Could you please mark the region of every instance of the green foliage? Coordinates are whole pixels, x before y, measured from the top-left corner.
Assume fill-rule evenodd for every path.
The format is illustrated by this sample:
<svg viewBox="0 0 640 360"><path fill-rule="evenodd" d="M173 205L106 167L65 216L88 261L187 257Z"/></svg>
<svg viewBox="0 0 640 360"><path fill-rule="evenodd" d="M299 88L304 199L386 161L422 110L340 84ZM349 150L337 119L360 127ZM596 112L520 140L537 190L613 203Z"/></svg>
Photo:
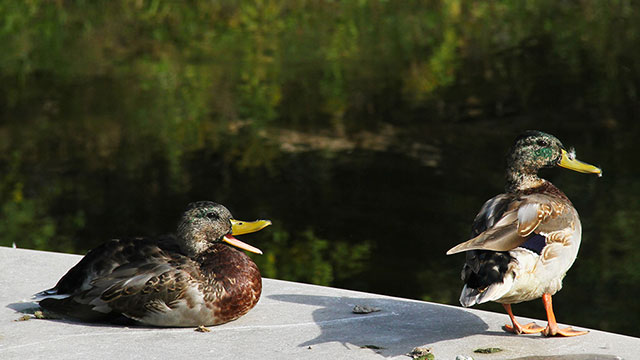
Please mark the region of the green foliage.
<svg viewBox="0 0 640 360"><path fill-rule="evenodd" d="M50 242L56 231L56 227L52 218L47 215L47 208L40 200L24 198L24 184L21 179L20 168L20 156L19 152L14 152L6 169L5 175L0 182L0 246L14 246L39 249L47 249Z"/></svg>
<svg viewBox="0 0 640 360"><path fill-rule="evenodd" d="M35 200L29 199L17 199L3 203L1 211L3 215L0 221L0 233L2 236L0 239L0 245L5 246L11 246L14 244L18 247L22 247L34 249L50 249L50 243L56 232L56 227L52 217L46 215L46 207L40 206Z"/></svg>
<svg viewBox="0 0 640 360"><path fill-rule="evenodd" d="M342 242L325 240L317 237L312 230L307 230L295 236L290 235L287 231L280 228L276 225L271 231L274 237L263 246L264 256L254 257L264 276L287 280L305 282L322 285L331 285L334 281L351 277L357 275L364 270L365 263L369 255L370 244L366 243L356 244L349 244Z"/></svg>
<svg viewBox="0 0 640 360"><path fill-rule="evenodd" d="M224 130L244 123L258 130L273 124L302 127L317 126L343 131L363 126L356 114L364 111L368 125L377 124L376 113L391 111L399 101L420 109L455 91L484 106L515 101L514 107L536 106L547 78L564 72L568 86L588 72L593 81L576 96L584 102L596 98L618 104L637 96L638 90L629 76L640 71L632 50L639 41L638 12L629 1L568 3L548 0L536 2L462 2L458 0L395 2L377 0L353 2L263 0L259 1L173 2L123 0L88 2L57 2L37 0L23 2L7 2L0 5L0 13L5 21L0 30L0 39L5 50L0 57L0 75L7 79L5 100L9 105L21 97L31 78L43 73L62 79L106 77L129 83L133 100L124 97L117 102L140 104L139 95L150 101L133 122L163 140L175 169L185 148L216 141ZM494 91L479 93L474 84L496 84ZM539 73L531 72L531 61L547 64ZM443 115L449 117L459 104L454 101ZM388 92L396 92L400 98L384 99Z"/></svg>

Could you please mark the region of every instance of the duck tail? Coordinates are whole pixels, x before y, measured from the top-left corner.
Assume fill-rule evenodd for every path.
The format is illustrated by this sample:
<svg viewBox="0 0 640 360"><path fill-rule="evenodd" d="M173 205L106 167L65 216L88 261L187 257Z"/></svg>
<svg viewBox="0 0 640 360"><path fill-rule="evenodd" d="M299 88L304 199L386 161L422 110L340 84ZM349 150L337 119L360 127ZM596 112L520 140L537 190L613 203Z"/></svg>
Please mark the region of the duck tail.
<svg viewBox="0 0 640 360"><path fill-rule="evenodd" d="M57 287L56 287L34 294L31 299L32 301L36 301L38 302L45 299L62 299L66 298L70 296L70 294L59 294L58 291Z"/></svg>
<svg viewBox="0 0 640 360"><path fill-rule="evenodd" d="M468 307L499 299L509 291L513 284L513 277L510 276L505 278L503 282L494 283L483 289L469 287L467 283L463 288L459 300L462 306Z"/></svg>

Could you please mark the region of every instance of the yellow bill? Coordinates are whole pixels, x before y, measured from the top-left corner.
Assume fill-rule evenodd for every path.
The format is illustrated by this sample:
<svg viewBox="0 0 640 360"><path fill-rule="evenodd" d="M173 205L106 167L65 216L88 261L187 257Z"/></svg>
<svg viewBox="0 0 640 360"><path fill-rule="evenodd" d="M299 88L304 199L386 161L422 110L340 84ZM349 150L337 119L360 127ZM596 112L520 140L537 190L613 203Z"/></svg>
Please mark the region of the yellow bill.
<svg viewBox="0 0 640 360"><path fill-rule="evenodd" d="M562 157L559 166L572 170L583 173L593 173L599 175L597 176L602 176L602 170L597 167L580 161L575 158L575 154L567 152L566 150L562 149Z"/></svg>
<svg viewBox="0 0 640 360"><path fill-rule="evenodd" d="M231 218L232 230L231 235L241 235L256 232L272 224L270 220L258 220L250 222L232 219Z"/></svg>
<svg viewBox="0 0 640 360"><path fill-rule="evenodd" d="M223 236L223 241L231 245L244 250L258 254L262 254L261 250L243 242L235 238L233 235L241 235L249 233L256 232L272 224L270 220L259 220L250 222L231 219L232 229L231 234Z"/></svg>

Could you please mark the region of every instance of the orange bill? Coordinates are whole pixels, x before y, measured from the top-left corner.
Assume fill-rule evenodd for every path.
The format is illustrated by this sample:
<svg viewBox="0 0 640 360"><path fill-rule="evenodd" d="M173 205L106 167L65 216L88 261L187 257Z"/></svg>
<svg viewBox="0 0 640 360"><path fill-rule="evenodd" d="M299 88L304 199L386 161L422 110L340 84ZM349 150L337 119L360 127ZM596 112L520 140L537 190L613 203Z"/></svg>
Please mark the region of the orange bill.
<svg viewBox="0 0 640 360"><path fill-rule="evenodd" d="M223 241L231 245L244 250L255 253L260 254L263 252L259 249L243 242L237 239L231 235L226 235L223 237Z"/></svg>

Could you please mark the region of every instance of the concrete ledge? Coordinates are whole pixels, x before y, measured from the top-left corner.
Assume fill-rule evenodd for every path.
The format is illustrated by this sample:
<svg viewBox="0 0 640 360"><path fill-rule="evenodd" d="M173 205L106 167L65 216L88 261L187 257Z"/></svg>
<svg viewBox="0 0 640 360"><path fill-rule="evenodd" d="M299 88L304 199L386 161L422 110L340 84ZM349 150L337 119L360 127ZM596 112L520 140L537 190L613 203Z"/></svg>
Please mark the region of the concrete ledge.
<svg viewBox="0 0 640 360"><path fill-rule="evenodd" d="M404 354L419 346L431 347L436 359L455 359L457 355L471 356L475 359L595 359L638 358L640 339L593 330L588 335L574 338L545 338L536 335L518 336L504 333L500 328L508 319L506 315L476 310L339 289L268 279L264 279L263 296L257 306L245 316L233 322L210 328L211 332L197 332L190 328L172 329L87 324L61 320L41 320L15 321L23 315L19 311L34 305L28 301L32 294L50 287L71 267L80 260L81 256L0 247L0 359L165 359L169 358L256 359L373 359L386 357L408 359ZM382 310L368 314L353 314L354 305L376 306ZM504 349L494 354L475 354L474 349L491 347Z"/></svg>

